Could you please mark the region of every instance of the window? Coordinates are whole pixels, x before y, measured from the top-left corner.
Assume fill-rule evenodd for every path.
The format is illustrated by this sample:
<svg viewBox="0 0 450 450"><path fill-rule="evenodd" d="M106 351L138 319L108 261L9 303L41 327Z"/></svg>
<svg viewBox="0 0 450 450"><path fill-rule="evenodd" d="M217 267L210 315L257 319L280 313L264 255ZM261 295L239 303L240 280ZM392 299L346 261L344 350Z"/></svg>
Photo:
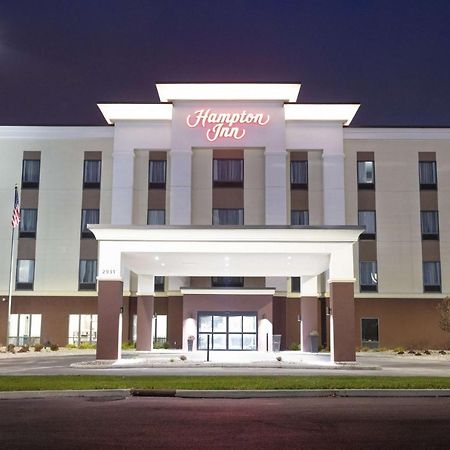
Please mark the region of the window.
<svg viewBox="0 0 450 450"><path fill-rule="evenodd" d="M79 345L84 342L95 343L97 339L97 314L70 314L69 317L69 330L68 343L80 346Z"/></svg>
<svg viewBox="0 0 450 450"><path fill-rule="evenodd" d="M101 160L84 160L83 187L85 188L100 188L101 178Z"/></svg>
<svg viewBox="0 0 450 450"><path fill-rule="evenodd" d="M32 290L34 282L34 272L35 260L29 260L20 259L17 260L16 279L16 290Z"/></svg>
<svg viewBox="0 0 450 450"><path fill-rule="evenodd" d="M309 225L309 211L305 210L291 210L291 225Z"/></svg>
<svg viewBox="0 0 450 450"><path fill-rule="evenodd" d="M359 239L375 239L376 235L376 216L375 211L358 211L358 226L364 226L365 230Z"/></svg>
<svg viewBox="0 0 450 450"><path fill-rule="evenodd" d="M432 262L423 262L423 274L424 292L441 292L441 278L440 261L434 261Z"/></svg>
<svg viewBox="0 0 450 450"><path fill-rule="evenodd" d="M375 182L374 165L374 161L358 161L357 165L357 169L358 187L362 189L374 189Z"/></svg>
<svg viewBox="0 0 450 450"><path fill-rule="evenodd" d="M154 279L154 288L155 292L164 292L165 288L165 280L164 276L155 276Z"/></svg>
<svg viewBox="0 0 450 450"><path fill-rule="evenodd" d="M207 350L208 334L210 338L209 344L211 350L257 350L257 314L253 312L246 313L218 312L211 313L203 312L198 314L198 333L197 346L198 350Z"/></svg>
<svg viewBox="0 0 450 450"><path fill-rule="evenodd" d="M377 348L379 344L379 331L378 318L361 318L361 343L363 347L373 348Z"/></svg>
<svg viewBox="0 0 450 450"><path fill-rule="evenodd" d="M421 227L422 239L427 240L435 240L439 239L439 222L438 211L421 211Z"/></svg>
<svg viewBox="0 0 450 450"><path fill-rule="evenodd" d="M242 277L212 277L212 286L215 287L243 287L244 283L244 278Z"/></svg>
<svg viewBox="0 0 450 450"><path fill-rule="evenodd" d="M213 162L213 182L214 186L242 186L243 182L244 160L237 160L215 159Z"/></svg>
<svg viewBox="0 0 450 450"><path fill-rule="evenodd" d="M296 293L300 293L301 291L301 278L299 277L292 277L291 280L291 292Z"/></svg>
<svg viewBox="0 0 450 450"><path fill-rule="evenodd" d="M149 187L154 188L164 188L166 183L166 160L149 160Z"/></svg>
<svg viewBox="0 0 450 450"><path fill-rule="evenodd" d="M21 213L19 227L19 237L36 237L37 215L37 209L21 209Z"/></svg>
<svg viewBox="0 0 450 450"><path fill-rule="evenodd" d="M307 161L291 161L290 166L290 174L291 188L307 188L308 182L308 165Z"/></svg>
<svg viewBox="0 0 450 450"><path fill-rule="evenodd" d="M419 177L420 189L430 189L432 190L437 188L437 178L436 161L419 161Z"/></svg>
<svg viewBox="0 0 450 450"><path fill-rule="evenodd" d="M158 343L162 344L167 342L167 315L154 314L152 322L153 338L153 343Z"/></svg>
<svg viewBox="0 0 450 450"><path fill-rule="evenodd" d="M79 275L79 290L95 290L96 288L97 264L97 260L80 260Z"/></svg>
<svg viewBox="0 0 450 450"><path fill-rule="evenodd" d="M28 345L32 345L40 343L41 331L41 321L42 317L41 314L25 314L11 314L10 319L10 324L8 342L17 346Z"/></svg>
<svg viewBox="0 0 450 450"><path fill-rule="evenodd" d="M40 160L23 160L22 173L22 188L39 188L40 168Z"/></svg>
<svg viewBox="0 0 450 450"><path fill-rule="evenodd" d="M147 224L150 225L165 225L165 210L163 209L149 209L148 211L147 220Z"/></svg>
<svg viewBox="0 0 450 450"><path fill-rule="evenodd" d="M82 209L81 228L81 236L84 238L94 238L93 234L87 227L88 224L98 224L99 222L99 209Z"/></svg>
<svg viewBox="0 0 450 450"><path fill-rule="evenodd" d="M377 291L378 276L377 275L377 261L360 261L360 292L367 291Z"/></svg>
<svg viewBox="0 0 450 450"><path fill-rule="evenodd" d="M213 209L213 225L244 225L244 209Z"/></svg>

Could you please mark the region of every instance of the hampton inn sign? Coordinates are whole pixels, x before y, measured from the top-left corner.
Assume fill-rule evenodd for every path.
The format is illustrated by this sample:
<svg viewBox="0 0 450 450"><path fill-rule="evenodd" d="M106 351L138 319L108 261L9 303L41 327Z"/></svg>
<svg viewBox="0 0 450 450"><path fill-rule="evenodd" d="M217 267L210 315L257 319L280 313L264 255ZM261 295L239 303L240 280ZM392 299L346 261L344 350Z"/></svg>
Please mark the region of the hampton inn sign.
<svg viewBox="0 0 450 450"><path fill-rule="evenodd" d="M262 113L253 113L245 111L228 113L215 112L210 109L200 109L187 116L186 121L187 125L191 128L201 127L206 129L206 136L208 141L213 142L220 138L230 138L238 140L242 139L246 133L245 125L257 125L264 126L268 124L270 120L270 115Z"/></svg>

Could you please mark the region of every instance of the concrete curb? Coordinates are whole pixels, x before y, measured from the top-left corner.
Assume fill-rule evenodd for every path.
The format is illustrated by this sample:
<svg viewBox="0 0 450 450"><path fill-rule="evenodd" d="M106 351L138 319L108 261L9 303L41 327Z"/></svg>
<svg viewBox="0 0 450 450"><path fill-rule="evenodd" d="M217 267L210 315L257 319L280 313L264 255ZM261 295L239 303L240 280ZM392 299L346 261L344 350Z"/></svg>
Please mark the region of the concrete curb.
<svg viewBox="0 0 450 450"><path fill-rule="evenodd" d="M315 389L293 390L194 390L130 389L118 389L102 390L97 390L17 391L0 392L0 400L17 399L34 399L71 397L86 398L101 398L113 400L124 399L131 396L138 397L161 397L200 398L244 399L253 398L291 398L324 397L347 397L360 398L369 397L373 398L402 397L406 398L421 397L433 398L440 397L450 397L450 389Z"/></svg>

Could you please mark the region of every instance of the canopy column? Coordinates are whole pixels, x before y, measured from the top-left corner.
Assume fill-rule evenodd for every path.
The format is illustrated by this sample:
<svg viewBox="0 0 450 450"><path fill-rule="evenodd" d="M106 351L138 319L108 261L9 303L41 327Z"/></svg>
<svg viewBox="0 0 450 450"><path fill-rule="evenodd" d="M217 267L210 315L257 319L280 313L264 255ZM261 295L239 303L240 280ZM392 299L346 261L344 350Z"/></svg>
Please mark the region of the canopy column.
<svg viewBox="0 0 450 450"><path fill-rule="evenodd" d="M310 336L312 332L318 332L319 326L320 314L319 303L317 295L317 276L311 277L305 277L301 277L301 340L301 350L304 352L312 352Z"/></svg>
<svg viewBox="0 0 450 450"><path fill-rule="evenodd" d="M138 275L138 282L137 313L137 332L136 351L151 351L153 348L153 330L154 300L154 276L150 276Z"/></svg>

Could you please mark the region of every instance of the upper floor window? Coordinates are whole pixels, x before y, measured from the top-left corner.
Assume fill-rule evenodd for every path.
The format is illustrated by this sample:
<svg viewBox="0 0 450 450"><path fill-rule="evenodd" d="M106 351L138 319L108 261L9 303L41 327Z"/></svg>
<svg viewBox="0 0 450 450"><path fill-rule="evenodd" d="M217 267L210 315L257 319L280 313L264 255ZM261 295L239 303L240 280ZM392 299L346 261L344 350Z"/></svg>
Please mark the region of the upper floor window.
<svg viewBox="0 0 450 450"><path fill-rule="evenodd" d="M147 220L147 224L150 225L165 225L165 210L163 209L149 209L148 211Z"/></svg>
<svg viewBox="0 0 450 450"><path fill-rule="evenodd" d="M154 288L155 292L164 292L165 288L165 277L163 276L155 276L154 279Z"/></svg>
<svg viewBox="0 0 450 450"><path fill-rule="evenodd" d="M149 187L156 188L164 188L166 183L166 160L149 160Z"/></svg>
<svg viewBox="0 0 450 450"><path fill-rule="evenodd" d="M212 277L212 286L215 287L243 287L244 283L244 278L242 277Z"/></svg>
<svg viewBox="0 0 450 450"><path fill-rule="evenodd" d="M100 188L101 178L101 160L84 160L83 186L86 188Z"/></svg>
<svg viewBox="0 0 450 450"><path fill-rule="evenodd" d="M39 188L40 171L40 160L27 160L23 160L22 173L22 188Z"/></svg>
<svg viewBox="0 0 450 450"><path fill-rule="evenodd" d="M419 161L419 177L420 189L437 189L437 178L436 161Z"/></svg>
<svg viewBox="0 0 450 450"><path fill-rule="evenodd" d="M358 161L357 166L357 171L358 187L364 189L373 189L375 184L374 161Z"/></svg>
<svg viewBox="0 0 450 450"><path fill-rule="evenodd" d="M213 159L213 182L215 186L242 186L243 180L244 165L244 161L240 159L236 160L218 159Z"/></svg>
<svg viewBox="0 0 450 450"><path fill-rule="evenodd" d="M308 161L291 161L290 166L290 176L291 188L307 188L308 182Z"/></svg>
<svg viewBox="0 0 450 450"><path fill-rule="evenodd" d="M305 210L291 210L291 225L309 225L309 211Z"/></svg>
<svg viewBox="0 0 450 450"><path fill-rule="evenodd" d="M80 260L79 273L79 290L95 290L96 286L97 266L97 260Z"/></svg>
<svg viewBox="0 0 450 450"><path fill-rule="evenodd" d="M37 209L21 209L21 215L19 225L19 237L36 237L37 215Z"/></svg>
<svg viewBox="0 0 450 450"><path fill-rule="evenodd" d="M376 216L375 211L358 211L358 226L365 226L365 230L360 237L362 239L375 239L376 233Z"/></svg>
<svg viewBox="0 0 450 450"><path fill-rule="evenodd" d="M439 239L439 224L438 211L421 211L421 227L422 239L426 240L435 239Z"/></svg>
<svg viewBox="0 0 450 450"><path fill-rule="evenodd" d="M99 209L82 209L81 228L81 234L83 238L94 238L94 236L90 230L87 227L88 224L98 224L99 222Z"/></svg>
<svg viewBox="0 0 450 450"><path fill-rule="evenodd" d="M360 292L367 291L377 291L378 278L377 271L377 261L360 261L360 271L359 275L360 285Z"/></svg>
<svg viewBox="0 0 450 450"><path fill-rule="evenodd" d="M432 261L430 262L423 262L423 276L424 292L441 292L441 276L440 261Z"/></svg>
<svg viewBox="0 0 450 450"><path fill-rule="evenodd" d="M17 259L16 278L16 289L32 290L34 282L34 273L35 261L33 260Z"/></svg>
<svg viewBox="0 0 450 450"><path fill-rule="evenodd" d="M244 213L243 209L213 209L213 225L244 225Z"/></svg>

